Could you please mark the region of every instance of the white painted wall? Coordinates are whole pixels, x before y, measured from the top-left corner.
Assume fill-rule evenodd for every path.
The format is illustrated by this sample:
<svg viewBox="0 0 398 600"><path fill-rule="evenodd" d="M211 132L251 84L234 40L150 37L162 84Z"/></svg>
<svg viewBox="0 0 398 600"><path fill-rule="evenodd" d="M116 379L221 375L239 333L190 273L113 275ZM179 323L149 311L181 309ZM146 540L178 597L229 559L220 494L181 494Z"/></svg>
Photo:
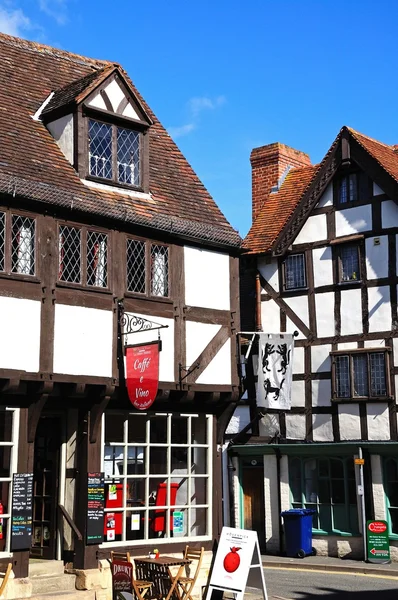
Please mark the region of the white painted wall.
<svg viewBox="0 0 398 600"><path fill-rule="evenodd" d="M357 349L358 347L358 346L357 342L345 342L343 343L339 343L338 346L338 350L344 350Z"/></svg>
<svg viewBox="0 0 398 600"><path fill-rule="evenodd" d="M124 116L135 119L139 120L140 118L130 102L129 102L124 109L122 113L123 115Z"/></svg>
<svg viewBox="0 0 398 600"><path fill-rule="evenodd" d="M197 380L198 384L229 385L231 384L231 341L229 338L216 355Z"/></svg>
<svg viewBox="0 0 398 600"><path fill-rule="evenodd" d="M299 340L304 339L306 339L306 336L296 324L288 317L286 319L286 332L288 333L292 333L292 334L297 331L299 334L295 339Z"/></svg>
<svg viewBox="0 0 398 600"><path fill-rule="evenodd" d="M280 493L281 507L281 511L289 510L291 508L290 501L289 471L288 466L288 455L282 455L280 461Z"/></svg>
<svg viewBox="0 0 398 600"><path fill-rule="evenodd" d="M374 196L384 194L384 192L374 181L373 183L373 194Z"/></svg>
<svg viewBox="0 0 398 600"><path fill-rule="evenodd" d="M278 264L277 260L273 259L269 262L269 259L265 259L265 257L260 257L257 262L258 269L260 273L268 283L272 286L275 291L279 292L279 281Z"/></svg>
<svg viewBox="0 0 398 600"><path fill-rule="evenodd" d="M312 380L312 406L316 407L319 406L331 406L331 380ZM327 418L331 419L330 414Z"/></svg>
<svg viewBox="0 0 398 600"><path fill-rule="evenodd" d="M186 321L186 355L187 365L191 367L199 356L221 328L221 325L210 324L206 324L190 321ZM196 383L207 384L216 384L225 385L231 383L231 341L228 339L210 363L198 378Z"/></svg>
<svg viewBox="0 0 398 600"><path fill-rule="evenodd" d="M394 366L398 366L398 338L393 338L393 360Z"/></svg>
<svg viewBox="0 0 398 600"><path fill-rule="evenodd" d="M250 410L249 406L245 405L237 406L225 432L228 435L233 435L239 433L250 421Z"/></svg>
<svg viewBox="0 0 398 600"><path fill-rule="evenodd" d="M372 229L371 205L362 205L364 206L355 207L338 211L335 212L336 233L336 237L350 235L365 231Z"/></svg>
<svg viewBox="0 0 398 600"><path fill-rule="evenodd" d="M368 238L365 240L366 258L366 270L368 279L372 279L388 277L388 236L379 236L376 238ZM380 240L380 245L375 245L375 239Z"/></svg>
<svg viewBox="0 0 398 600"><path fill-rule="evenodd" d="M126 336L126 344L131 345L150 342L158 339L158 330L162 343L162 350L159 355L159 381L175 381L174 368L174 319L166 318L154 315L147 315L134 312L134 315L153 321L162 325L166 325L167 328L131 334Z"/></svg>
<svg viewBox="0 0 398 600"><path fill-rule="evenodd" d="M331 246L316 248L312 249L313 259L314 281L315 288L316 287L333 284L333 267Z"/></svg>
<svg viewBox="0 0 398 600"><path fill-rule="evenodd" d="M384 347L385 345L385 340L383 339L379 340L366 340L364 343L364 347L367 348L377 348Z"/></svg>
<svg viewBox="0 0 398 600"><path fill-rule="evenodd" d="M107 109L106 105L100 93L95 94L88 103L88 105L97 108L104 110L108 110Z"/></svg>
<svg viewBox="0 0 398 600"><path fill-rule="evenodd" d="M0 296L0 329L1 333L0 356L0 365L2 369L14 369L37 373L39 370L40 348L40 339L41 325L40 321L41 313L41 305L40 301L31 300Z"/></svg>
<svg viewBox="0 0 398 600"><path fill-rule="evenodd" d="M293 355L293 374L300 374L304 373L305 368L304 367L304 348L302 347L298 347L294 346Z"/></svg>
<svg viewBox="0 0 398 600"><path fill-rule="evenodd" d="M338 404L338 415L340 435L341 440L361 440L361 432L359 410L359 404L357 403Z"/></svg>
<svg viewBox="0 0 398 600"><path fill-rule="evenodd" d="M285 421L286 419L286 435L287 439L305 440L306 428L305 415L298 415L286 414Z"/></svg>
<svg viewBox="0 0 398 600"><path fill-rule="evenodd" d="M327 230L326 217L325 213L320 215L315 215L311 216L307 219L300 232L294 241L293 245L325 240L327 239Z"/></svg>
<svg viewBox="0 0 398 600"><path fill-rule="evenodd" d="M301 296L289 297L284 298L286 303L303 322L308 328L309 324L309 318L308 297L307 293Z"/></svg>
<svg viewBox="0 0 398 600"><path fill-rule="evenodd" d="M316 442L333 442L333 435L332 420L330 415L324 414L318 414L312 416L313 432L313 440Z"/></svg>
<svg viewBox="0 0 398 600"><path fill-rule="evenodd" d="M107 377L112 377L113 322L113 312L79 306L71 306L56 304L55 309L54 344L54 373Z"/></svg>
<svg viewBox="0 0 398 600"><path fill-rule="evenodd" d="M259 436L266 436L273 437L275 434L280 432L279 414L266 413L263 418L259 422Z"/></svg>
<svg viewBox="0 0 398 600"><path fill-rule="evenodd" d="M305 407L305 381L292 381L291 404L292 407Z"/></svg>
<svg viewBox="0 0 398 600"><path fill-rule="evenodd" d="M395 201L391 200L387 200L382 202L381 206L382 222L382 228L386 229L398 226L398 206Z"/></svg>
<svg viewBox="0 0 398 600"><path fill-rule="evenodd" d="M341 294L341 307L340 311L341 319L341 335L361 334L363 329L362 320L362 312L361 289L356 289L346 290L342 289Z"/></svg>
<svg viewBox="0 0 398 600"><path fill-rule="evenodd" d="M311 348L311 369L312 373L327 372L331 370L331 364L330 353L332 348L331 345L313 345Z"/></svg>
<svg viewBox="0 0 398 600"><path fill-rule="evenodd" d="M47 124L47 127L70 164L74 164L74 138L73 115L69 114Z"/></svg>
<svg viewBox="0 0 398 600"><path fill-rule="evenodd" d="M369 327L369 332L388 331L391 329L391 316L390 293L389 286L383 286L376 288L368 288Z"/></svg>
<svg viewBox="0 0 398 600"><path fill-rule="evenodd" d="M320 208L333 205L333 185L331 182L327 187L323 195L322 195L318 204L319 209Z"/></svg>
<svg viewBox="0 0 398 600"><path fill-rule="evenodd" d="M275 333L280 332L280 309L274 300L269 300L261 303L261 311L262 327L264 332L269 333Z"/></svg>
<svg viewBox="0 0 398 600"><path fill-rule="evenodd" d="M279 550L279 521L278 496L277 458L273 455L264 455L264 490L265 512L265 533L267 550L271 552L275 552Z"/></svg>
<svg viewBox="0 0 398 600"><path fill-rule="evenodd" d="M223 253L204 250L185 246L184 249L185 293L185 303L189 306L193 306L223 310L230 310L230 288L229 255Z"/></svg>
<svg viewBox="0 0 398 600"><path fill-rule="evenodd" d="M383 402L379 402L377 403L367 403L367 415L368 437L369 440L390 440L390 430L389 417L388 404Z"/></svg>
<svg viewBox="0 0 398 600"><path fill-rule="evenodd" d="M317 325L317 333L319 338L334 336L335 334L334 311L334 292L326 292L324 293L316 293L315 296L316 313Z"/></svg>

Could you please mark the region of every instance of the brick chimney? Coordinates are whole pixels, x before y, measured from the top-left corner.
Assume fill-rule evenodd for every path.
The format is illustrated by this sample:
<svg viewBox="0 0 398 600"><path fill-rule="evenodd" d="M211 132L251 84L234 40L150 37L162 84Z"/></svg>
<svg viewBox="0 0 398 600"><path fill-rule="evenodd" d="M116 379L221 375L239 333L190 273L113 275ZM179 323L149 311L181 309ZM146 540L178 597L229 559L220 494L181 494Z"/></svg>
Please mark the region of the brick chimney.
<svg viewBox="0 0 398 600"><path fill-rule="evenodd" d="M312 165L309 155L285 145L277 142L268 145L253 149L251 153L250 160L252 168L252 221L254 221L258 214L262 205L267 198L272 188L276 187L289 167L300 167Z"/></svg>

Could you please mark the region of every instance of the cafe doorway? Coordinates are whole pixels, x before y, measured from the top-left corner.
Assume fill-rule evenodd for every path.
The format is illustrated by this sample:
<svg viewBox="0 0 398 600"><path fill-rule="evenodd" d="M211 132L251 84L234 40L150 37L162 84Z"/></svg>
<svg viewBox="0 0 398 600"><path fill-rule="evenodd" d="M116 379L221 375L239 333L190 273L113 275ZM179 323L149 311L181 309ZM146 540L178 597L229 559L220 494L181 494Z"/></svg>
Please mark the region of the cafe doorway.
<svg viewBox="0 0 398 600"><path fill-rule="evenodd" d="M59 480L61 445L63 437L61 415L43 415L39 421L36 433L34 452L33 513L33 524L31 554L33 558L57 559L57 515L59 495Z"/></svg>

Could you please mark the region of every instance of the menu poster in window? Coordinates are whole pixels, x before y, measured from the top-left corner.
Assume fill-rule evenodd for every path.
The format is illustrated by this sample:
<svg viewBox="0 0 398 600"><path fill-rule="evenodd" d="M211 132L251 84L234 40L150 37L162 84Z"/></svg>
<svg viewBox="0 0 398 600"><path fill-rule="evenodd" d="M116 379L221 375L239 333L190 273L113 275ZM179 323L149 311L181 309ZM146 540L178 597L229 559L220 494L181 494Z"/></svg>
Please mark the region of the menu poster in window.
<svg viewBox="0 0 398 600"><path fill-rule="evenodd" d="M113 560L111 565L112 571L112 592L113 600L134 600L132 582L132 565L130 562L119 560Z"/></svg>
<svg viewBox="0 0 398 600"><path fill-rule="evenodd" d="M29 549L32 544L32 530L33 508L33 473L15 473L13 476L13 485L11 527L11 551Z"/></svg>
<svg viewBox="0 0 398 600"><path fill-rule="evenodd" d="M95 544L102 543L103 539L104 519L104 500L105 496L104 483L104 473L88 473L87 516L87 531L86 535L87 539L87 544Z"/></svg>

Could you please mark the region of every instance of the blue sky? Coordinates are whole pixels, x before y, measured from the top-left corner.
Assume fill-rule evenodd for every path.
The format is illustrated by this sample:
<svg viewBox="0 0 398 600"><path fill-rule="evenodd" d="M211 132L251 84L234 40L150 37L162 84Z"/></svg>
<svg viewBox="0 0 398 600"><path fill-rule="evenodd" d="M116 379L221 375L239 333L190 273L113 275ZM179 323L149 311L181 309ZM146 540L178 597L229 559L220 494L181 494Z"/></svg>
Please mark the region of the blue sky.
<svg viewBox="0 0 398 600"><path fill-rule="evenodd" d="M253 147L279 141L309 153L313 162L320 161L343 124L388 143L398 143L397 96L397 34L398 2L391 0L148 0L0 0L0 30L85 55L117 61L123 65L146 100L173 137L233 226L244 236L251 225L251 177L249 155Z"/></svg>

